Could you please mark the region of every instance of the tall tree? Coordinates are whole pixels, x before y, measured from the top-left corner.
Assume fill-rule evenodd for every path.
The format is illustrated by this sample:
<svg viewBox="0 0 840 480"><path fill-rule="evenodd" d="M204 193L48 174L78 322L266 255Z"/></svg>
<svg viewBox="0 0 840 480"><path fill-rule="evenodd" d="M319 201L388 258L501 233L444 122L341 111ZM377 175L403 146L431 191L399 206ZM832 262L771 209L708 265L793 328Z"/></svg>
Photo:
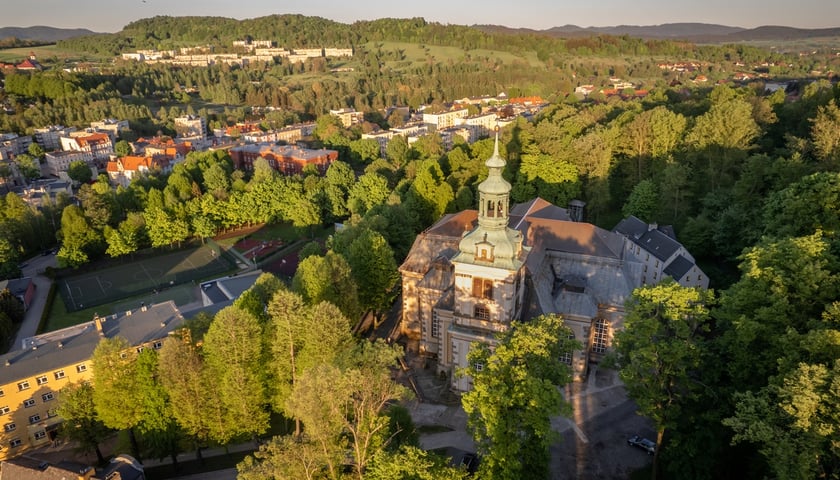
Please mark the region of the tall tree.
<svg viewBox="0 0 840 480"><path fill-rule="evenodd" d="M89 165L84 160L78 160L70 163L66 174L75 182L78 184L85 184L90 182L94 176Z"/></svg>
<svg viewBox="0 0 840 480"><path fill-rule="evenodd" d="M64 420L61 427L61 434L67 438L78 443L81 450L86 452L91 450L95 451L99 464L104 464L105 459L99 446L113 432L100 421L97 415L93 399L93 386L85 382L68 385L61 389L58 396L57 414Z"/></svg>
<svg viewBox="0 0 840 480"><path fill-rule="evenodd" d="M62 214L60 235L62 245L57 254L59 265L77 267L87 262L101 250L102 239L99 233L90 226L81 209L73 204L64 209Z"/></svg>
<svg viewBox="0 0 840 480"><path fill-rule="evenodd" d="M315 255L308 257L301 261L292 281L292 287L294 291L299 293L308 304L316 304L323 301L329 302L337 306L346 317L356 319L361 313L358 295L358 287L355 282L350 266L343 256L333 251L328 251L323 257Z"/></svg>
<svg viewBox="0 0 840 480"><path fill-rule="evenodd" d="M377 313L388 307L393 296L393 290L399 279L399 274L392 250L382 235L375 231L364 228L362 233L352 242L344 255L351 267L351 273L355 280L358 287L359 299L362 308L366 310L372 310Z"/></svg>
<svg viewBox="0 0 840 480"><path fill-rule="evenodd" d="M228 434L224 433L226 425L220 425L214 415L217 411L214 407L221 404L221 399L215 382L205 365L204 361L189 332L186 328L165 341L161 350L158 367L162 385L171 401L172 415L186 434L193 438L197 456L201 461L201 447L213 437L212 433L217 431L219 438L228 438ZM213 425L219 425L214 431Z"/></svg>
<svg viewBox="0 0 840 480"><path fill-rule="evenodd" d="M94 351L92 359L94 375L93 380L93 399L98 418L109 428L128 431L132 446L132 454L139 460L142 456L134 431L143 419L144 409L143 403L144 399L136 395L126 395L125 392L137 392L137 378L135 364L136 355L127 340L121 337L103 338Z"/></svg>
<svg viewBox="0 0 840 480"><path fill-rule="evenodd" d="M449 465L446 457L439 456L434 453L423 450L417 447L405 446L395 453L391 453L384 451L377 452L365 474L365 480L462 480L468 477L466 471Z"/></svg>
<svg viewBox="0 0 840 480"><path fill-rule="evenodd" d="M352 461L355 475L362 480L367 466L376 451L386 444L389 421L385 410L390 402L404 398L407 394L407 390L390 379L390 369L401 354L400 348L380 342L373 343L364 341L337 366L323 363L305 371L298 381L287 402L288 411L303 422L307 435L320 445L327 458L342 451L345 443L352 452ZM335 472L336 465L329 464L331 472Z"/></svg>
<svg viewBox="0 0 840 480"><path fill-rule="evenodd" d="M204 339L203 349L209 371L216 380L226 425L223 430L217 430L214 434L217 440L224 443L238 436L247 436L254 437L265 432L268 426L267 400L261 353L261 343L262 333L260 324L254 316L238 307L230 306L217 313Z"/></svg>
<svg viewBox="0 0 840 480"><path fill-rule="evenodd" d="M562 355L577 348L575 341L569 339L569 330L558 315L544 315L523 323L514 322L509 330L498 335L498 343L493 350L487 344L473 345L467 357L470 366L459 373L473 378L473 389L462 396L462 403L467 415L467 425L475 440L482 459L478 474L482 479L543 479L548 477L549 446L557 438L551 427L551 416L571 414L571 405L564 400L558 388L571 381L571 368L561 360Z"/></svg>
<svg viewBox="0 0 840 480"><path fill-rule="evenodd" d="M683 405L703 387L694 380L703 358L703 336L709 329L709 306L715 297L712 291L683 287L670 279L657 285L636 289L629 301L624 329L615 334L615 353L620 369L619 374L627 389L629 396L636 402L641 413L655 422L657 430L657 447L654 458L653 479L658 475L657 462L665 432L668 428L672 428L683 413Z"/></svg>

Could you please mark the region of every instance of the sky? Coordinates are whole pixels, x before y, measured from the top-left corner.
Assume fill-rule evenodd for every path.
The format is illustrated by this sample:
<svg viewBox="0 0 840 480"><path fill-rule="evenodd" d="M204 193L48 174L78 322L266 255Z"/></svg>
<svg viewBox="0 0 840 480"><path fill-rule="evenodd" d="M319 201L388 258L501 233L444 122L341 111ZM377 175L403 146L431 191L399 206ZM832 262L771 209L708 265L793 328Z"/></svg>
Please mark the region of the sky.
<svg viewBox="0 0 840 480"><path fill-rule="evenodd" d="M242 2L227 0L202 0L195 2L172 0L113 0L109 2L98 0L0 0L0 27L24 27L42 25L64 28L85 28L98 32L115 32L131 21L160 15L179 16L220 16L239 19L289 13L318 16L343 23L389 17L394 18L424 17L427 21L458 25L494 24L517 28L545 29L569 24L581 26L648 25L683 22L701 22L748 28L764 25L780 25L803 28L819 28L840 27L840 0L656 0L598 0L594 1L534 0L489 0L456 2L441 0L307 0L250 0Z"/></svg>

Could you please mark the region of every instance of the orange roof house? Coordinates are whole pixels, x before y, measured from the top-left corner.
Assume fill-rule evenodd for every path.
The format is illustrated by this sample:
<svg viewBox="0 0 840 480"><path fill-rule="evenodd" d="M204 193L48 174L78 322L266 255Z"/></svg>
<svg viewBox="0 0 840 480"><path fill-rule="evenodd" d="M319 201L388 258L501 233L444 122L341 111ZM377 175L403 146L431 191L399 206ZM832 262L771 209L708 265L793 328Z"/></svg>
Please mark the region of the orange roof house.
<svg viewBox="0 0 840 480"><path fill-rule="evenodd" d="M160 162L149 156L142 157L138 156L126 156L113 161L109 161L106 167L107 174L113 184L120 185L127 187L135 176L147 174L150 170L161 168Z"/></svg>

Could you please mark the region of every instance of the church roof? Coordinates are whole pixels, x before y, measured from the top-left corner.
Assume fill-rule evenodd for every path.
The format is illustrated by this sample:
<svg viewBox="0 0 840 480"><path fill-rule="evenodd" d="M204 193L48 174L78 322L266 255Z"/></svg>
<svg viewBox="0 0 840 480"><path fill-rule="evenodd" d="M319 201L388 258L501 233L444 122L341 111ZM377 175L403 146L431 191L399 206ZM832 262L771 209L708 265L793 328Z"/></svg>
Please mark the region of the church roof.
<svg viewBox="0 0 840 480"><path fill-rule="evenodd" d="M528 202L517 204L512 207L510 212L511 228L518 228L517 225L526 217L571 221L568 210L554 205L543 199L538 197Z"/></svg>
<svg viewBox="0 0 840 480"><path fill-rule="evenodd" d="M476 210L466 210L458 213L445 215L439 221L417 236L406 259L400 267L400 271L424 274L431 268L433 262L440 256L450 259L458 253L458 245L463 235L474 227L477 216Z"/></svg>
<svg viewBox="0 0 840 480"><path fill-rule="evenodd" d="M535 249L559 251L564 252L617 259L621 258L623 241L621 237L594 225L587 223L549 219L527 216L518 226L525 236L527 243Z"/></svg>

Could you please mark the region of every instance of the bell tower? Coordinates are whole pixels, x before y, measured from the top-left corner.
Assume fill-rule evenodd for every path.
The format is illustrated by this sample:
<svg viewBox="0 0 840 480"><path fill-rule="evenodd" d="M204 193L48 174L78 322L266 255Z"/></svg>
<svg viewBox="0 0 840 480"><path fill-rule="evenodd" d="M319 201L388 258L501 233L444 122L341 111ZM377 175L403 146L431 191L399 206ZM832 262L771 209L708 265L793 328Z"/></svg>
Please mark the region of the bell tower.
<svg viewBox="0 0 840 480"><path fill-rule="evenodd" d="M459 251L452 260L454 277L453 319L446 336L446 341L442 343L442 364L456 368L466 366L466 356L471 344L475 342L493 342L494 334L508 329L512 320L520 319L524 295L525 260L529 250L523 246L522 233L508 226L510 218L509 210L511 185L501 176L506 163L499 153L499 136L497 128L493 155L485 163L488 169L488 176L478 187L479 196L477 226L471 231L465 234L459 243ZM469 389L470 378L453 378L453 388L463 391Z"/></svg>

